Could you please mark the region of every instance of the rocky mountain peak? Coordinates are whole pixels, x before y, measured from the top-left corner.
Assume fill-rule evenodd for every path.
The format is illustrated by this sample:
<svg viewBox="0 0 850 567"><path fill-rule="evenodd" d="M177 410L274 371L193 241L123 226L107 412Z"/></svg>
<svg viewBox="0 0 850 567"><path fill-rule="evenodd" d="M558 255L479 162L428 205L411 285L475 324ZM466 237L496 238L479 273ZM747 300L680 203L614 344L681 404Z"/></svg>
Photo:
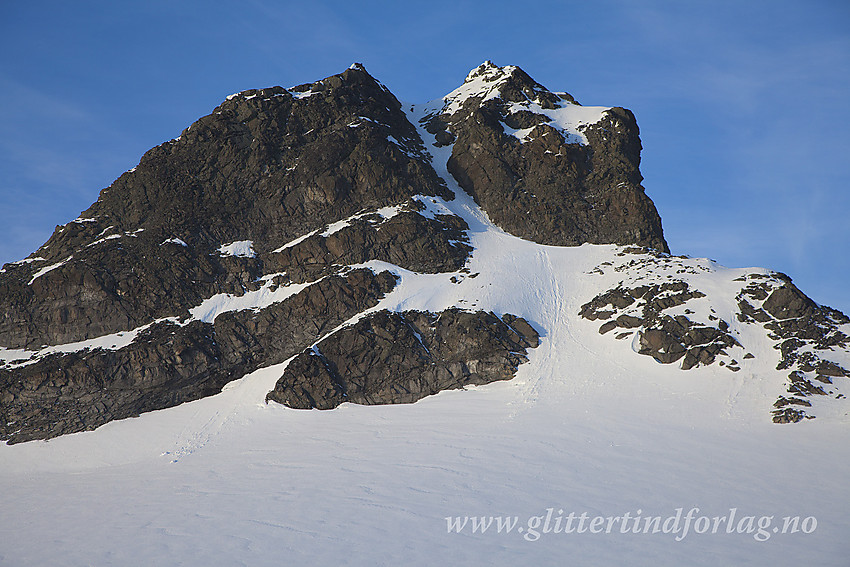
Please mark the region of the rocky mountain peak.
<svg viewBox="0 0 850 567"><path fill-rule="evenodd" d="M449 172L499 226L516 235L542 244L577 245L585 242L596 243L638 244L664 252L668 251L659 216L652 201L645 194L639 169L641 146L635 115L622 107L582 107L567 93L553 93L515 66L499 67L488 61L473 70L459 88L426 106L425 129L434 136L438 146L452 146L452 154L448 162Z"/></svg>
<svg viewBox="0 0 850 567"><path fill-rule="evenodd" d="M514 70L518 68L514 66L510 66L500 67L496 65L490 60L485 60L483 63L469 72L464 80L464 83L469 83L480 77L486 77L490 76L495 78L509 75Z"/></svg>
<svg viewBox="0 0 850 567"><path fill-rule="evenodd" d="M639 131L633 114L624 108L583 107L566 93L553 93L515 66L499 67L488 61L471 72L462 86L435 102L405 107L359 63L337 75L286 89L280 86L236 92L173 139L146 152L136 167L120 176L84 213L57 230L31 257L0 269L0 439L19 442L94 428L104 423L215 394L226 384L261 368L292 360L266 399L301 408L330 408L346 401L365 404L411 402L438 391L511 378L548 331L495 303L487 309L476 308L487 287L473 282L489 268L473 260L482 233L502 229L529 245L619 244L635 247L644 256L598 272L629 273L635 265L634 288L608 290L585 305L580 315L590 321L618 316L599 330L634 329L639 351L667 364L682 359L684 369L719 361L735 369L746 357L732 358L732 350L747 345L730 333L735 320L764 323L778 340L796 392L839 395L815 383L848 376L841 360L808 354L808 339L818 348L847 347L847 318L817 307L794 287L736 287L741 315L727 314L721 327L713 313L696 324L682 313L664 310L704 297L686 282L654 281L669 258L658 213L641 185ZM793 422L803 414L791 406L808 400L798 396L778 407L776 418ZM423 310L417 302L431 296L443 298Z"/></svg>
<svg viewBox="0 0 850 567"><path fill-rule="evenodd" d="M488 60L469 72L462 85L441 99L431 102L433 110L456 120L464 118L469 112L462 112L459 117L453 116L467 107L471 108L479 106L491 100L500 100L517 103L528 102L536 102L545 108L552 108L559 98L535 81L520 68L516 66L499 67ZM573 100L567 94L564 100Z"/></svg>

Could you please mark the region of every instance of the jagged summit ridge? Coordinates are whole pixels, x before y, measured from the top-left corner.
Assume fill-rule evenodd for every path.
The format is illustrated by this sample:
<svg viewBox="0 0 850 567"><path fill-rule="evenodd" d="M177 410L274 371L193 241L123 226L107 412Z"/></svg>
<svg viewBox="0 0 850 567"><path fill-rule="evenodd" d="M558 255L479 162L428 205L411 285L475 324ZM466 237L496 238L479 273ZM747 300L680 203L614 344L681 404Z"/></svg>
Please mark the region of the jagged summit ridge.
<svg viewBox="0 0 850 567"><path fill-rule="evenodd" d="M511 65L500 67L488 60L469 72L463 84L443 97L430 102L428 106L434 107L442 113L451 115L461 109L467 100L476 99L480 104L492 99L502 98L511 102L533 101L545 107L552 107L560 101L566 101L577 104L574 98L567 93L553 93L535 81L519 67Z"/></svg>
<svg viewBox="0 0 850 567"><path fill-rule="evenodd" d="M524 142L529 140L538 123L546 123L555 128L568 143L589 144L581 130L589 125L598 123L611 108L605 107L582 107L567 93L553 93L532 79L521 68L514 66L499 67L488 60L471 71L462 85L447 95L428 104L430 113L452 116L463 110L469 100L474 105L480 105L492 100L500 100L508 103L506 121L501 121L504 131ZM509 125L525 122L529 125L516 129Z"/></svg>

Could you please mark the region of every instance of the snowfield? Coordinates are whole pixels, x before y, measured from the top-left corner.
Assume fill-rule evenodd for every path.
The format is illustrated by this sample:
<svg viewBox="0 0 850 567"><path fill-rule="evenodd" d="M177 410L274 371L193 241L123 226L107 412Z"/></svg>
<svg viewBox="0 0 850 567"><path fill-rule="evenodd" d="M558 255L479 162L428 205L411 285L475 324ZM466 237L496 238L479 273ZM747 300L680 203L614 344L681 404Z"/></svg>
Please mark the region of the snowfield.
<svg viewBox="0 0 850 567"><path fill-rule="evenodd" d="M522 240L496 228L444 170L451 147L430 148L435 166L458 196L451 202L429 197L433 210L449 210L467 220L473 253L466 273L422 275L375 261L366 266L395 271L401 282L374 310L469 308L523 316L541 333L541 341L513 380L462 391L443 392L410 405L364 407L346 404L332 411L300 411L264 401L286 364L262 369L228 385L216 396L49 441L0 446L0 480L3 484L0 565L498 565L848 565L850 420L846 410L791 425L771 424L769 411L787 374L774 370L779 356L769 341L742 324L733 327L756 358L742 361L739 373L715 364L686 371L635 353L633 342L598 334L598 323L579 318L580 306L623 279L623 272L595 269L606 261L615 266L629 261L616 246L551 247ZM754 269L728 269L703 259L682 259L695 273L679 276L706 293L722 319L733 321L736 278ZM200 318L214 317L229 298L218 298ZM422 104L409 113L414 125L428 110ZM664 278L661 267L646 278Z"/></svg>

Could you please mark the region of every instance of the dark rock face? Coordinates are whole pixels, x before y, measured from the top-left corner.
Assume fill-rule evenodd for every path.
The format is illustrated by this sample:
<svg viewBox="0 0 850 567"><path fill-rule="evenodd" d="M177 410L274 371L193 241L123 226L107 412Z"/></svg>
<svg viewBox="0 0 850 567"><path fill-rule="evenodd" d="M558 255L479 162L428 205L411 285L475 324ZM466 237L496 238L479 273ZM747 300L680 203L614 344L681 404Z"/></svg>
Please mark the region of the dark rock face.
<svg viewBox="0 0 850 567"><path fill-rule="evenodd" d="M45 438L95 428L114 419L136 416L143 412L164 408L218 393L225 384L263 366L283 362L354 315L376 304L395 284L395 277L386 271L376 275L370 270L362 269L327 278L282 301L256 312L252 310L231 311L218 316L212 324L194 320L184 326L168 320L152 325L127 346L117 350L91 349L65 354L53 354L16 369L0 369L0 438L12 443Z"/></svg>
<svg viewBox="0 0 850 567"><path fill-rule="evenodd" d="M23 349L20 360L0 361L0 439L15 442L53 437L217 393L223 385L256 369L288 359L352 317L373 306L396 285L394 274L347 267L377 259L421 274L461 271L471 251L465 222L456 215L431 213L429 198L455 198L433 168L424 144L393 95L358 65L339 75L288 90L279 87L239 92L185 130L180 137L147 151L137 167L119 177L79 219L57 228L52 237L25 262L6 265L0 275L0 348ZM294 293L276 301L255 299L290 288ZM220 313L203 311L217 302L235 303ZM96 342L50 350L45 345L64 345L97 338Z"/></svg>
<svg viewBox="0 0 850 567"><path fill-rule="evenodd" d="M32 257L42 259L27 264L7 265L0 283L0 346L26 348L77 341L141 326L156 318L180 315L215 293L234 293L260 275L271 251L301 235L357 213L402 203L414 195L438 195L449 200L454 197L431 167L421 140L393 95L359 67L291 93L279 87L239 93L186 129L179 138L147 151L136 168L118 178L78 220L59 228ZM222 245L243 239L255 242L256 258L222 261L216 250ZM447 251L444 245L441 254L463 259L464 251ZM44 268L62 264L35 278ZM168 242L177 237L188 246Z"/></svg>
<svg viewBox="0 0 850 567"><path fill-rule="evenodd" d="M448 166L450 172L500 227L520 237L544 244L557 245L578 245L586 242L595 243L639 244L667 252L668 248L663 236L660 218L651 200L645 195L639 170L641 146L637 124L632 113L624 108L608 108L598 122L578 126L580 137L556 127L550 111L582 109L569 94L553 94L516 67L499 68L487 62L471 73L466 84L479 90L478 96L469 96L459 108L450 104L429 118L428 130L446 141L455 140ZM508 131L530 128L522 140Z"/></svg>
<svg viewBox="0 0 850 567"><path fill-rule="evenodd" d="M16 442L90 429L106 422L217 393L224 384L262 366L286 360L352 316L372 306L395 285L394 275L363 270L349 271L346 266L378 259L417 272L455 271L463 267L470 252L465 222L456 216L427 214L424 200L431 196L454 199L433 169L421 139L392 94L357 65L342 74L288 91L279 87L244 92L231 97L176 138L147 152L137 167L118 178L80 218L58 229L28 262L5 265L0 281L0 347L29 350L23 358L0 367L0 438ZM247 310L223 312L212 320L197 320L190 311L216 295L237 298L298 284L311 284L305 290L282 301ZM65 344L144 328L129 345L119 348L90 346L65 354L36 354L45 345ZM227 245L242 242L242 253L228 253Z"/></svg>
<svg viewBox="0 0 850 567"><path fill-rule="evenodd" d="M334 271L340 266L361 263L370 260L380 260L422 273L433 273L457 271L463 267L471 249L468 245L467 226L464 220L452 215L439 215L433 218L427 218L418 213L423 205L418 201L412 199L399 206L404 210L389 219L385 219L376 213L368 214L352 221L350 225L328 236L315 234L294 246L269 254L265 264L267 270L285 272L290 281L298 282L311 280Z"/></svg>
<svg viewBox="0 0 850 567"><path fill-rule="evenodd" d="M290 363L267 399L300 409L331 409L344 402L363 404L410 403L440 391L513 378L519 364L526 361L527 350L540 344L538 334L525 320L507 315L500 319L492 313L449 310L439 313L412 311L398 313L382 310L363 318L357 324L339 331L322 340L314 349L305 350Z"/></svg>

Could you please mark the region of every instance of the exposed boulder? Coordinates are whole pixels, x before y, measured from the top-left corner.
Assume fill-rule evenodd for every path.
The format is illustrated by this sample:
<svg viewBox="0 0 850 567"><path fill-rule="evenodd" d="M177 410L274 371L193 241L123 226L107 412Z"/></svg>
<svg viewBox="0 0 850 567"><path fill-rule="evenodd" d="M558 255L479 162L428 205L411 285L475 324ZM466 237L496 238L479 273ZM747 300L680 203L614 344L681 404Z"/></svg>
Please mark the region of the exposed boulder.
<svg viewBox="0 0 850 567"><path fill-rule="evenodd" d="M524 319L506 315L501 319L494 314L480 311L474 313L451 309L439 313L408 311L399 313L382 310L364 317L355 324L331 335L293 359L266 399L299 409L330 409L344 402L363 404L409 403L440 391L513 378L519 364L527 360L527 350L540 344L538 334Z"/></svg>

